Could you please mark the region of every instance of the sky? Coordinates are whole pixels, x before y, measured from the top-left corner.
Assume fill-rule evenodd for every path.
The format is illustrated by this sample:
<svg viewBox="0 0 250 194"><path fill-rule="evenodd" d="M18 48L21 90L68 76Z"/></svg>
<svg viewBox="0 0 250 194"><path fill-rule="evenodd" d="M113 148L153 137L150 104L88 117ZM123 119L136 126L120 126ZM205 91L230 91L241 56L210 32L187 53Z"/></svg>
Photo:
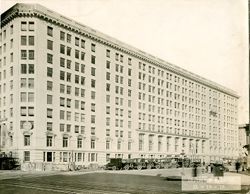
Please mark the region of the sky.
<svg viewBox="0 0 250 194"><path fill-rule="evenodd" d="M115 38L119 40L162 59L199 75L210 80L218 83L237 92L240 97L239 102L239 124L249 122L249 99L248 95L249 87L248 36L248 9L247 0L140 0L0 0L0 12L2 13L16 3L38 3L54 11Z"/></svg>

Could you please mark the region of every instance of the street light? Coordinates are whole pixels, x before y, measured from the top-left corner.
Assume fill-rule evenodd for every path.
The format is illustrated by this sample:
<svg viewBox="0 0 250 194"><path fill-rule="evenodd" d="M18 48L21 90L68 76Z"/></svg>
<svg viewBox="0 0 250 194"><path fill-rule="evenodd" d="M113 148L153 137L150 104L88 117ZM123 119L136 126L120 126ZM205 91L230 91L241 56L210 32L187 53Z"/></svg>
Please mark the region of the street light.
<svg viewBox="0 0 250 194"><path fill-rule="evenodd" d="M182 175L184 175L184 157L185 153L183 148L181 153L182 159Z"/></svg>

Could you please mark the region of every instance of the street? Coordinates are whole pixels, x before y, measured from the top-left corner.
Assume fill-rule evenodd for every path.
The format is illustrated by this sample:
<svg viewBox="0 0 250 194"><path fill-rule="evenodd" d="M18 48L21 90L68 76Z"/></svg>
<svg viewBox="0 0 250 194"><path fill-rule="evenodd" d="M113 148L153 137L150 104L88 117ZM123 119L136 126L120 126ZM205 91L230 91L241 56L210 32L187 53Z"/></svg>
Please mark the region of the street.
<svg viewBox="0 0 250 194"><path fill-rule="evenodd" d="M29 173L14 177L0 180L0 188L1 194L16 194L14 193L23 194L35 194L58 193L89 193L93 194L106 193L194 193L194 191L190 192L181 192L181 181L170 181L166 180L166 178L159 175L153 176L149 176L130 174L124 174L124 171L100 171L98 172L79 173L77 172L68 172L56 174L29 174ZM249 190L249 186L242 186L240 191L204 191L198 193L247 193ZM139 171L131 171L128 173L135 173ZM150 171L145 170L144 172L149 173ZM140 173L144 173L141 170Z"/></svg>

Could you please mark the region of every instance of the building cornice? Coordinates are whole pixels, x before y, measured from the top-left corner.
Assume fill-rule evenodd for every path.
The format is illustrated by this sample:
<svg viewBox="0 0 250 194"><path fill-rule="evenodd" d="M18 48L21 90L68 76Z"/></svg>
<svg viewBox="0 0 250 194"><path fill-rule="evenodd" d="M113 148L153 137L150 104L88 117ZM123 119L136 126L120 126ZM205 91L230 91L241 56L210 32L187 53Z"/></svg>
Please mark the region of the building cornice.
<svg viewBox="0 0 250 194"><path fill-rule="evenodd" d="M186 70L177 66L160 59L133 47L117 40L93 29L70 19L48 9L40 5L36 4L22 4L18 3L5 12L1 16L1 27L3 27L11 21L17 17L35 17L41 19L45 21L61 27L85 37L92 39L94 41L98 42L107 46L118 50L141 60L155 65L159 67L167 70L171 72L187 78L204 85L239 99L239 96L234 91L202 77Z"/></svg>

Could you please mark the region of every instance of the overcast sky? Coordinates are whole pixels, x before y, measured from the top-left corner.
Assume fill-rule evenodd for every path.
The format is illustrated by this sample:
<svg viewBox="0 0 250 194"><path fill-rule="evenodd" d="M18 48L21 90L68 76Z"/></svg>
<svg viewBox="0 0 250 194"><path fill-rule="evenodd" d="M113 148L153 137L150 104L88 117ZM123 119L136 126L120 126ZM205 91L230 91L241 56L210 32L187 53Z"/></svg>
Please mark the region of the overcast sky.
<svg viewBox="0 0 250 194"><path fill-rule="evenodd" d="M239 123L247 123L249 118L248 107L249 100L248 95L249 82L248 73L248 29L247 0L18 0L0 0L1 13L6 10L17 2L34 3L38 3L52 10L93 28L131 45L190 71L236 91L241 97L239 101Z"/></svg>

